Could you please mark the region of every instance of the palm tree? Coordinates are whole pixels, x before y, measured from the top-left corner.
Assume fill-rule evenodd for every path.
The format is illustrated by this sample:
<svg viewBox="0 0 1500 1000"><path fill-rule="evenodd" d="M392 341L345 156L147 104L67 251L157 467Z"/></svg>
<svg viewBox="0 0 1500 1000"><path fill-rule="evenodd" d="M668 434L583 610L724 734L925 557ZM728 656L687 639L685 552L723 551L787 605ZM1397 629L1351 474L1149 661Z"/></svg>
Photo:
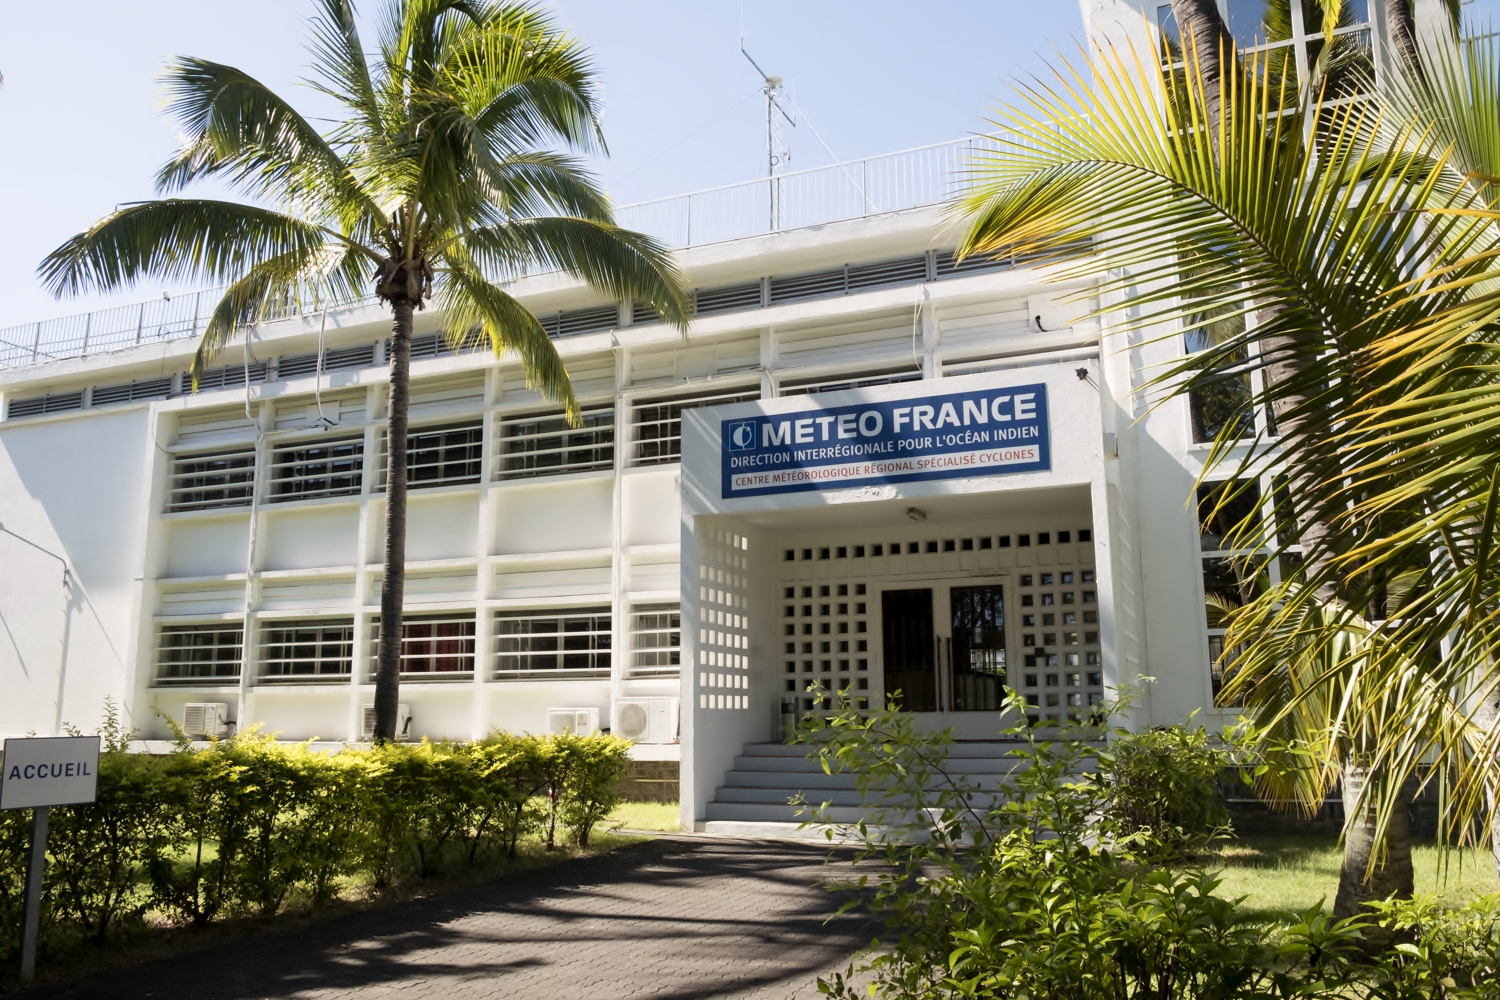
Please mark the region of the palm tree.
<svg viewBox="0 0 1500 1000"><path fill-rule="evenodd" d="M165 71L170 113L184 136L182 149L156 176L158 193L169 196L197 180L218 179L244 195L251 203L174 197L123 206L51 253L38 271L55 295L120 288L146 276L229 284L210 319L192 364L194 386L208 361L272 301L355 301L370 289L392 312L384 568L375 706L375 739L394 738L404 585L409 365L414 312L434 302L449 342L515 352L529 379L577 421L580 413L565 369L541 324L500 282L529 272L563 270L617 300L647 301L669 323L686 324L689 303L678 271L661 243L615 225L609 203L576 154L603 150L596 83L586 50L530 5L492 0L386 0L378 14L378 50L368 54L360 39L352 0L318 0L312 26L313 86L342 109L343 118L322 133L283 99L241 70L200 59L178 58Z"/></svg>
<svg viewBox="0 0 1500 1000"><path fill-rule="evenodd" d="M1275 438L1265 426L1254 428L1243 458L1230 462L1228 445L1247 428L1228 429L1207 464L1229 464L1243 478L1283 471L1294 487L1282 501L1306 560L1301 586L1277 597L1298 607L1374 608L1403 622L1389 641L1361 646L1358 661L1368 673L1362 705L1379 704L1375 688L1403 692L1405 706L1454 703L1451 683L1411 684L1411 663L1430 670L1434 611L1430 590L1406 589L1408 606L1391 582L1412 567L1423 542L1420 505L1393 499L1372 518L1352 517L1350 509L1406 476L1404 467L1390 466L1381 480L1373 457L1393 451L1376 422L1351 441L1353 423L1413 390L1423 372L1390 348L1431 316L1464 303L1497 241L1492 220L1414 210L1449 203L1450 152L1422 123L1386 122L1368 102L1328 105L1298 96L1264 56L1219 50L1220 77L1207 81L1189 36L1184 69L1163 68L1155 52L1102 51L1083 73L1064 65L1054 86L1036 88L994 124L1017 138L977 164L971 192L961 206L970 223L964 253L1020 251L1069 260L1068 274L1099 277L1103 290L1127 298L1134 314L1120 330L1129 334L1198 314L1222 318L1254 312L1259 322L1162 371L1158 386L1188 392L1248 363L1266 371L1265 390L1252 402L1275 412ZM1347 727L1371 720L1338 715L1341 780L1362 791L1348 817L1340 897L1346 913L1362 896L1403 889L1402 861L1377 848L1387 837L1421 747L1444 749L1400 712L1389 712L1356 740ZM1265 654L1245 661L1273 671L1293 657L1284 629L1245 636ZM1323 660L1322 684L1333 685L1356 661L1338 655ZM1401 559L1366 547L1371 535L1402 539ZM1342 615L1304 618L1336 636ZM1350 449L1364 448L1359 478L1351 481ZM1284 721L1297 705L1281 704L1264 721Z"/></svg>

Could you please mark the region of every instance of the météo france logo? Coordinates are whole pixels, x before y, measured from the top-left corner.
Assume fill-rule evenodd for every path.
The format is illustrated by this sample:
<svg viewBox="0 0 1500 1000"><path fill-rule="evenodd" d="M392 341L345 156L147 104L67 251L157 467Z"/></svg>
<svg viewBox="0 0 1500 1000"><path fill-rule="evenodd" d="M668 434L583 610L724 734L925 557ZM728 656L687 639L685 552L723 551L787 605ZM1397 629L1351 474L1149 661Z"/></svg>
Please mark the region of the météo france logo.
<svg viewBox="0 0 1500 1000"><path fill-rule="evenodd" d="M725 439L729 451L744 451L753 449L756 445L756 439L757 421L753 419L729 422L725 430Z"/></svg>

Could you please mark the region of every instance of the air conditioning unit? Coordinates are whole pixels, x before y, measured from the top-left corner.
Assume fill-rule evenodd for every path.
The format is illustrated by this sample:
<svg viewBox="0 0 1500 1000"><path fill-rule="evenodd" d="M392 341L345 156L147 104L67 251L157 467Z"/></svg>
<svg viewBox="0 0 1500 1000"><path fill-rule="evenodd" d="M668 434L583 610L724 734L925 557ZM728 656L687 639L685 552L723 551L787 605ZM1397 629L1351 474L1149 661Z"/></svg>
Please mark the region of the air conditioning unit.
<svg viewBox="0 0 1500 1000"><path fill-rule="evenodd" d="M410 705L401 702L397 707L397 715L395 733L395 739L400 740L408 739L410 735L411 715ZM369 741L374 738L375 708L373 704L363 705L361 735L362 740Z"/></svg>
<svg viewBox="0 0 1500 1000"><path fill-rule="evenodd" d="M616 700L614 734L640 743L657 744L673 743L678 739L679 699L674 697L647 697L643 698L621 698Z"/></svg>
<svg viewBox="0 0 1500 1000"><path fill-rule="evenodd" d="M565 733L588 734L599 731L598 708L550 708L548 712L548 733L552 735L560 735Z"/></svg>
<svg viewBox="0 0 1500 1000"><path fill-rule="evenodd" d="M228 705L223 703L189 703L184 706L182 722L182 728L189 737L221 737L227 735L229 726L228 717Z"/></svg>

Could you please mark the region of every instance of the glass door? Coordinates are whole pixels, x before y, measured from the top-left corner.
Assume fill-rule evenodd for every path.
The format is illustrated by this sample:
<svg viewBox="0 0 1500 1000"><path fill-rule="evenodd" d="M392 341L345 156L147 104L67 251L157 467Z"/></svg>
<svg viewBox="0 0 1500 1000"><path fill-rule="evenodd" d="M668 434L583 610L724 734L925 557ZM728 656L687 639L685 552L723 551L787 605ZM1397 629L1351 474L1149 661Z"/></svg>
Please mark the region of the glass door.
<svg viewBox="0 0 1500 1000"><path fill-rule="evenodd" d="M1007 664L1003 587L998 584L958 586L949 589L951 640L944 646L948 661L946 683L948 707L953 711L998 711L1002 706Z"/></svg>
<svg viewBox="0 0 1500 1000"><path fill-rule="evenodd" d="M934 589L930 588L887 590L882 593L882 628L885 694L887 698L899 691L901 710L917 712L930 712L939 710L936 665L937 639L935 634Z"/></svg>

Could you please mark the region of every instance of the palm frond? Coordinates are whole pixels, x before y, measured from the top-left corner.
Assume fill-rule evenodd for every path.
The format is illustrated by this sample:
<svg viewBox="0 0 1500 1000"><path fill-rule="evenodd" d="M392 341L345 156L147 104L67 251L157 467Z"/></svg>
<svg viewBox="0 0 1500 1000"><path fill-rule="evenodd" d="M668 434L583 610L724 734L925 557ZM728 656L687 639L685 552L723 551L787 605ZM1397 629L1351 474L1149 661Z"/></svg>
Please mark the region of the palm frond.
<svg viewBox="0 0 1500 1000"><path fill-rule="evenodd" d="M289 254L318 254L327 242L337 242L355 253L369 254L364 248L327 229L272 210L223 201L184 199L167 199L124 206L53 251L40 265L37 273L46 287L57 296L125 287L148 275L173 281L195 280L215 284L236 280L259 262Z"/></svg>
<svg viewBox="0 0 1500 1000"><path fill-rule="evenodd" d="M457 253L450 253L446 279L438 296L447 337L452 344L467 343L476 328L490 344L497 358L510 350L520 359L528 385L562 404L566 416L573 427L581 424L581 410L565 367L552 340L533 314L505 291L487 280L474 265Z"/></svg>
<svg viewBox="0 0 1500 1000"><path fill-rule="evenodd" d="M292 299L305 312L330 305L346 304L356 299L364 279L363 260L342 243L326 243L319 247L293 250L255 263L243 278L231 284L211 313L190 367L191 387L197 392L198 379L216 355L238 333L260 321L266 307Z"/></svg>
<svg viewBox="0 0 1500 1000"><path fill-rule="evenodd" d="M573 218L550 217L520 220L503 226L478 229L463 234L459 242L465 255L472 257L486 273L510 276L537 270L560 270L576 276L619 301L643 301L659 311L664 321L685 328L692 312L679 271L669 251L653 238L605 223Z"/></svg>

